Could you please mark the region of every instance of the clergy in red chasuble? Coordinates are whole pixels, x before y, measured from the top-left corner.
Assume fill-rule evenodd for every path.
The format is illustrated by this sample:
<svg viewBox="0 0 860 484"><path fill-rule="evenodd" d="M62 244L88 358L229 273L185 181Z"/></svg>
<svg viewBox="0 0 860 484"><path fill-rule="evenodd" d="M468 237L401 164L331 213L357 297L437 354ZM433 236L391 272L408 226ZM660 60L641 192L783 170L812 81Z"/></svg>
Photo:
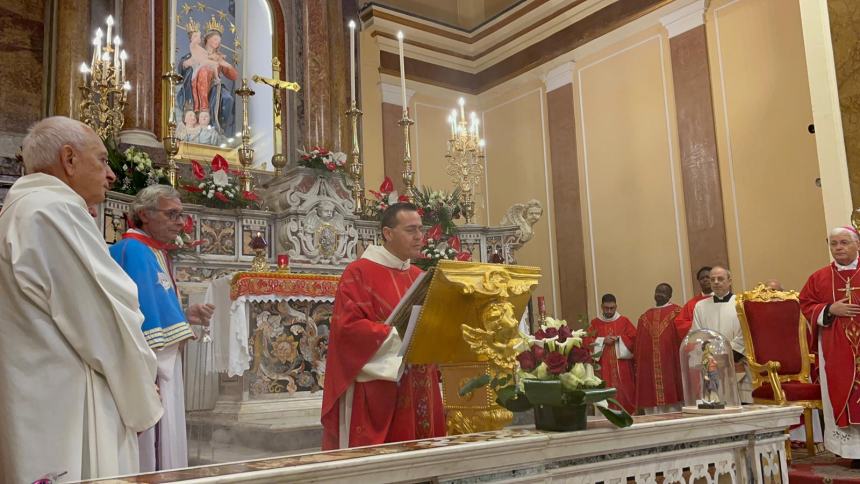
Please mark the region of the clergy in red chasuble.
<svg viewBox="0 0 860 484"><path fill-rule="evenodd" d="M616 400L631 414L636 411L634 376L633 353L636 337L636 329L628 318L621 315L617 312L617 302L615 296L611 294L606 294L602 297L601 308L601 315L591 321L588 331L589 337L585 340L586 344L593 345L595 354L600 354L599 361L599 376L605 381L606 387L613 387L617 389Z"/></svg>
<svg viewBox="0 0 860 484"><path fill-rule="evenodd" d="M668 412L681 410L679 403L683 397L680 373L679 350L681 341L675 327L675 320L682 307L670 302L673 289L668 283L661 283L656 287L654 296L655 307L648 309L638 320L634 357L636 372L636 406L647 414Z"/></svg>
<svg viewBox="0 0 860 484"><path fill-rule="evenodd" d="M360 259L347 266L341 278L335 298L326 366L321 419L324 428L322 448L327 450L443 436L446 430L440 390L438 369L432 365L406 365L399 353L402 342L396 330L384 322L422 270L410 264L410 259L418 258L423 245L422 222L416 207L408 203L396 203L387 208L382 217L383 246L369 246Z"/></svg>
<svg viewBox="0 0 860 484"><path fill-rule="evenodd" d="M858 232L849 226L832 229L829 237L830 251L834 260L831 264L820 269L811 275L800 293L800 302L803 313L809 322L818 326L819 371L825 427L824 440L826 449L844 458L855 459L851 467L860 467L860 296L860 271L858 267Z"/></svg>
<svg viewBox="0 0 860 484"><path fill-rule="evenodd" d="M692 326L694 310L696 303L713 295L710 282L710 276L711 266L703 266L697 273L697 280L700 284L701 292L693 296L683 307L676 319L675 323L680 340L684 339Z"/></svg>

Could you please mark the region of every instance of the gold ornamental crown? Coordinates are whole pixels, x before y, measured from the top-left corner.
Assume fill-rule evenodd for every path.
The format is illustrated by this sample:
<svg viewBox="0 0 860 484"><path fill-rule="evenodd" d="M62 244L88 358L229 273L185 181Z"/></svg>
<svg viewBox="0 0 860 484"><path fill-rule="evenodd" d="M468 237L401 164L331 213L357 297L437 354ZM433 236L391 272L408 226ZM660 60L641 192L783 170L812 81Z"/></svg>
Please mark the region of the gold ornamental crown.
<svg viewBox="0 0 860 484"><path fill-rule="evenodd" d="M213 14L210 19L206 25L207 29L207 33L213 31L215 31L222 35L224 31L223 25L216 20Z"/></svg>
<svg viewBox="0 0 860 484"><path fill-rule="evenodd" d="M194 32L200 32L200 24L192 18L189 18L188 22L186 24L186 30L189 35Z"/></svg>

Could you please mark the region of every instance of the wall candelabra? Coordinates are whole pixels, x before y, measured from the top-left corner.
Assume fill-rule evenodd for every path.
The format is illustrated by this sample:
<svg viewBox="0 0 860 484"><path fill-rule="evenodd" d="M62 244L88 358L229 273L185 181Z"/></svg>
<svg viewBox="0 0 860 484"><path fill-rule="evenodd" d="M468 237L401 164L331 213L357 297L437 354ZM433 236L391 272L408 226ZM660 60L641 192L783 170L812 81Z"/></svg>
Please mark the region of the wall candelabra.
<svg viewBox="0 0 860 484"><path fill-rule="evenodd" d="M465 99L459 98L459 112L455 108L448 120L451 127L451 137L448 141L446 172L451 178L455 186L461 190L461 208L466 224L472 224L475 216L475 209L474 192L484 175L485 141L479 136L479 121L475 113L471 113L468 121L465 115Z"/></svg>

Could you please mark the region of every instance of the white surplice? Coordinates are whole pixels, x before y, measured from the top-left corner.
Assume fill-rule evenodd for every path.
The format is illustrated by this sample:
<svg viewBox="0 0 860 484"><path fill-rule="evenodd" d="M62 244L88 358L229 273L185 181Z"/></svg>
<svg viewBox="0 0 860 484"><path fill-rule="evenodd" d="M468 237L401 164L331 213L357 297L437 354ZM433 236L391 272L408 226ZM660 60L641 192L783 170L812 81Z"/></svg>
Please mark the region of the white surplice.
<svg viewBox="0 0 860 484"><path fill-rule="evenodd" d="M138 445L136 433L154 425L163 413L155 388L156 360L140 329L144 317L138 309L137 287L111 257L84 200L56 177L39 173L20 177L8 192L0 218L0 373L0 482L30 482L47 473L65 472L64 481L120 475L138 471Z"/></svg>
<svg viewBox="0 0 860 484"><path fill-rule="evenodd" d="M736 295L733 294L727 302L717 303L712 296L700 301L695 305L692 330L701 329L710 329L716 331L726 338L735 352L745 354L745 345L736 307ZM749 370L745 365L746 371L737 373L739 397L742 403L752 403L752 385Z"/></svg>

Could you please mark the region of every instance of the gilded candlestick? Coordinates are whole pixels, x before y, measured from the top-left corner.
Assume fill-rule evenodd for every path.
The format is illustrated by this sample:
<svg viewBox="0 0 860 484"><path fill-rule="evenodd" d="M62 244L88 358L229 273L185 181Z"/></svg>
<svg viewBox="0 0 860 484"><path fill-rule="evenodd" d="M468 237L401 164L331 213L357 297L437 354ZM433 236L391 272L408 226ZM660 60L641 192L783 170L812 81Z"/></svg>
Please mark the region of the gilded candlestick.
<svg viewBox="0 0 860 484"><path fill-rule="evenodd" d="M243 112L242 135L242 144L238 150L240 162L243 168L242 173L240 177L243 191L251 191L253 187L252 180L249 170L252 164L254 156L254 151L250 145L250 133L248 107L248 97L256 94L248 85L247 79L243 79L241 88L236 90L235 93L242 98Z"/></svg>
<svg viewBox="0 0 860 484"><path fill-rule="evenodd" d="M361 216L366 212L366 202L363 184L363 163L360 156L360 152L358 130L358 120L363 113L357 107L356 100L351 100L351 109L345 113L350 118L352 133L352 145L351 160L349 168L350 177L352 182L351 190L354 203L354 214Z"/></svg>
<svg viewBox="0 0 860 484"><path fill-rule="evenodd" d="M410 137L410 128L415 122L408 117L408 109L404 109L403 114L403 118L397 123L403 127L405 147L403 163L403 168L402 177L405 188L405 194L410 202L414 201L414 180L415 174L413 168L411 156Z"/></svg>
<svg viewBox="0 0 860 484"><path fill-rule="evenodd" d="M162 140L168 157L168 179L171 186L176 187L178 184L177 163L180 140L176 136L175 96L175 86L179 85L183 81L183 77L175 71L175 65L171 63L168 71L161 76L163 81L167 82L169 92L168 123L167 121L168 133Z"/></svg>

